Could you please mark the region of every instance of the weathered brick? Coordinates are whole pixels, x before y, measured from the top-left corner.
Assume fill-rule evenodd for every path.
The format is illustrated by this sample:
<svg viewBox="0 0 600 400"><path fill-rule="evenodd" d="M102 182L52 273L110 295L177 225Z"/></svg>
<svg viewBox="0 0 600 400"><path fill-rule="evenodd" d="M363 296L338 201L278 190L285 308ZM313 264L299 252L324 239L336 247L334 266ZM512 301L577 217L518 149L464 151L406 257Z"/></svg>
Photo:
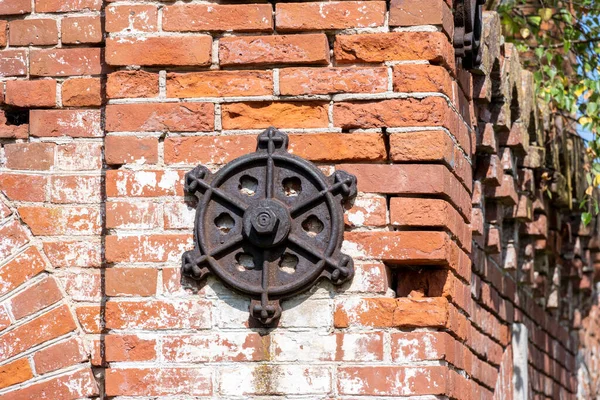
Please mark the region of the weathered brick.
<svg viewBox="0 0 600 400"><path fill-rule="evenodd" d="M162 235L148 235L143 237L137 236L120 236L110 235L106 237L106 258L108 262L161 262L179 260L182 252L189 248L192 241L192 236L183 234L177 235L172 234L170 235L164 234Z"/></svg>
<svg viewBox="0 0 600 400"><path fill-rule="evenodd" d="M389 26L403 26L434 25L441 26L450 39L454 33L454 19L451 7L445 0L394 0L390 2L389 19Z"/></svg>
<svg viewBox="0 0 600 400"><path fill-rule="evenodd" d="M14 253L21 247L29 242L29 236L24 227L18 221L14 219L9 222L7 222L0 226L0 234L3 239L0 243L0 259L4 259L8 256ZM6 271L10 274L10 268Z"/></svg>
<svg viewBox="0 0 600 400"><path fill-rule="evenodd" d="M132 396L161 396L176 395L209 396L212 394L212 376L211 371L207 368L129 368L125 369L121 368L111 368L106 371L106 394L109 396L121 395Z"/></svg>
<svg viewBox="0 0 600 400"><path fill-rule="evenodd" d="M54 268L75 267L97 267L101 265L101 249L100 242L95 242L88 240L79 241L73 240L66 240L55 242L44 242L43 250Z"/></svg>
<svg viewBox="0 0 600 400"><path fill-rule="evenodd" d="M109 65L124 66L131 65L154 66L170 65L177 66L206 66L211 64L212 37L205 35L200 36L174 37L144 37L140 39L134 37L128 38L107 38L106 43L106 61Z"/></svg>
<svg viewBox="0 0 600 400"><path fill-rule="evenodd" d="M34 76L65 76L88 75L94 75L102 73L101 54L103 49L97 48L64 48L62 49L43 49L31 50L30 55L30 74Z"/></svg>
<svg viewBox="0 0 600 400"><path fill-rule="evenodd" d="M110 268L106 270L105 281L106 279L105 287L106 295L111 296L153 296L156 292L158 271L153 268Z"/></svg>
<svg viewBox="0 0 600 400"><path fill-rule="evenodd" d="M0 47L5 47L7 44L7 35L8 21L2 20L0 20ZM2 100L0 95L0 103L2 103Z"/></svg>
<svg viewBox="0 0 600 400"><path fill-rule="evenodd" d="M10 300L10 307L14 317L18 320L32 314L57 302L62 299L62 294L60 291L54 278L50 277L46 277L41 281L25 289L12 298Z"/></svg>
<svg viewBox="0 0 600 400"><path fill-rule="evenodd" d="M100 304L96 303L98 304L86 306L80 306L76 307L75 312L79 323L83 331L83 332L91 334L100 334L102 330L101 326L102 322L102 311Z"/></svg>
<svg viewBox="0 0 600 400"><path fill-rule="evenodd" d="M470 155L471 138L461 118L449 107L445 99L438 97L429 97L422 99L394 99L375 101L359 101L335 103L333 113L334 125L343 128L352 129L356 128L363 129L367 128L396 127L436 127L440 126L449 130L456 138L462 148Z"/></svg>
<svg viewBox="0 0 600 400"><path fill-rule="evenodd" d="M388 165L366 164L343 164L338 167L355 175L358 179L358 191L372 193L405 194L426 194L449 198L450 202L456 207L464 218L468 219L471 214L471 202L466 190L445 166L432 164L404 164Z"/></svg>
<svg viewBox="0 0 600 400"><path fill-rule="evenodd" d="M194 131L211 131L214 127L214 105L210 103L150 103L148 104L111 104L106 107L106 130L110 132L115 131L183 131L187 132Z"/></svg>
<svg viewBox="0 0 600 400"><path fill-rule="evenodd" d="M105 27L107 32L124 32L128 33L139 32L153 32L157 30L158 22L158 13L156 5L136 4L126 4L120 5L111 4L106 7L106 16Z"/></svg>
<svg viewBox="0 0 600 400"><path fill-rule="evenodd" d="M366 93L385 92L387 89L388 73L386 68L349 67L347 68L287 68L281 69L279 73L280 86L280 94L285 95L325 94L346 93Z"/></svg>
<svg viewBox="0 0 600 400"><path fill-rule="evenodd" d="M298 3L277 3L276 8L276 29L281 32L292 31L323 30L357 28L371 28L381 26L385 23L386 5L384 1L334 1L330 2Z"/></svg>
<svg viewBox="0 0 600 400"><path fill-rule="evenodd" d="M42 80L13 80L6 82L6 92L5 103L9 105L26 108L41 107L56 107L56 80L44 79Z"/></svg>
<svg viewBox="0 0 600 400"><path fill-rule="evenodd" d="M445 394L449 383L447 381L448 367L442 366L429 366L417 367L395 366L345 366L338 369L339 376L338 387L341 394L352 395L391 396L405 396L436 395Z"/></svg>
<svg viewBox="0 0 600 400"><path fill-rule="evenodd" d="M99 43L103 41L102 22L100 16L84 16L82 17L73 17L63 18L61 24L61 40L63 44L88 44Z"/></svg>
<svg viewBox="0 0 600 400"><path fill-rule="evenodd" d="M16 15L30 13L32 10L31 1L27 0L12 0L10 1L3 1L0 5L0 15Z"/></svg>
<svg viewBox="0 0 600 400"><path fill-rule="evenodd" d="M134 335L120 335L113 334L105 336L106 360L110 362L117 361L151 361L156 359L156 348L157 340L153 338L147 338Z"/></svg>
<svg viewBox="0 0 600 400"><path fill-rule="evenodd" d="M266 128L270 126L276 126L280 128L323 128L328 126L328 114L327 103L321 102L263 102L241 103L230 103L222 105L222 121L223 129L251 129Z"/></svg>
<svg viewBox="0 0 600 400"><path fill-rule="evenodd" d="M178 4L167 6L163 9L163 29L166 31L238 31L253 32L270 31L273 29L272 12L272 6L269 4L215 4Z"/></svg>
<svg viewBox="0 0 600 400"><path fill-rule="evenodd" d="M108 98L144 98L157 97L159 92L159 81L158 74L143 71L118 71L108 75L106 89Z"/></svg>
<svg viewBox="0 0 600 400"><path fill-rule="evenodd" d="M211 327L211 303L208 301L197 300L187 301L172 301L151 300L143 302L129 301L109 301L106 305L106 312L105 316L107 328L114 329L138 329L153 330L176 329L206 329Z"/></svg>
<svg viewBox="0 0 600 400"><path fill-rule="evenodd" d="M96 78L77 78L75 79L69 79L63 82L61 89L62 89L62 102L63 106L78 107L101 106L102 102L102 85L100 79Z"/></svg>
<svg viewBox="0 0 600 400"><path fill-rule="evenodd" d="M27 64L28 52L25 50L2 50L0 53L0 77L23 76L27 74Z"/></svg>
<svg viewBox="0 0 600 400"><path fill-rule="evenodd" d="M465 156L461 149L456 146L453 138L445 132L440 130L432 130L430 131L424 131L396 132L389 135L390 150L389 151L391 160L401 162L442 162L449 167L469 191L473 182L472 171L472 167Z"/></svg>
<svg viewBox="0 0 600 400"><path fill-rule="evenodd" d="M55 144L51 143L45 143L35 142L33 143L16 143L6 144L4 147L6 159L6 167L10 169L21 170L48 170L52 168L54 164L55 152Z"/></svg>
<svg viewBox="0 0 600 400"><path fill-rule="evenodd" d="M25 351L34 346L52 339L56 338L74 330L77 328L67 305L63 305L59 307L39 316L12 330L0 336L0 359L4 360Z"/></svg>
<svg viewBox="0 0 600 400"><path fill-rule="evenodd" d="M18 208L19 213L22 219L29 227L32 231L34 235L88 235L99 234L101 231L101 222L100 211L98 207L73 206L69 207L61 206L46 207L42 206L23 206Z"/></svg>
<svg viewBox="0 0 600 400"><path fill-rule="evenodd" d="M5 388L28 380L33 377L33 373L30 366L29 362L27 358L22 358L15 361L9 363L0 367L0 390Z"/></svg>
<svg viewBox="0 0 600 400"><path fill-rule="evenodd" d="M103 135L100 117L100 110L32 110L29 114L30 122L29 131L32 136L45 137L69 136L72 137L102 137Z"/></svg>
<svg viewBox="0 0 600 400"><path fill-rule="evenodd" d="M148 202L142 202L136 201L135 203L127 202L106 202L106 227L120 229L151 229L159 227L160 223L159 214L159 207L156 203Z"/></svg>
<svg viewBox="0 0 600 400"><path fill-rule="evenodd" d="M289 64L329 64L329 48L327 37L323 34L307 34L304 35L245 36L233 37L224 37L219 40L219 59L221 66L246 65Z"/></svg>
<svg viewBox="0 0 600 400"><path fill-rule="evenodd" d="M52 202L61 204L82 203L100 203L102 200L102 184L100 176L52 176L50 179L50 194Z"/></svg>
<svg viewBox="0 0 600 400"><path fill-rule="evenodd" d="M106 195L109 197L126 196L133 197L151 197L164 196L183 195L183 172L170 170L160 171L152 171L148 170L144 171L108 170L106 176Z"/></svg>
<svg viewBox="0 0 600 400"><path fill-rule="evenodd" d="M74 143L61 144L57 146L56 153L56 167L58 170L71 171L78 171L91 170L98 171L102 166L102 143L96 143L76 142ZM96 110L88 110L92 112Z"/></svg>
<svg viewBox="0 0 600 400"><path fill-rule="evenodd" d="M1 305L0 308L0 331L4 330L12 324L12 321L9 315L5 305Z"/></svg>
<svg viewBox="0 0 600 400"><path fill-rule="evenodd" d="M378 134L326 134L290 135L290 151L299 156L314 161L351 161L382 160L386 158L384 142L382 136ZM165 163L215 163L219 164L228 162L255 149L256 145L256 137L248 135L229 135L213 137L208 136L190 137L174 137L165 139Z"/></svg>
<svg viewBox="0 0 600 400"><path fill-rule="evenodd" d="M354 63L358 62L375 63L389 61L418 60L426 60L436 64L444 65L452 69L454 68L454 51L452 45L444 34L440 32L392 32L386 33L347 35L337 35L334 50L334 57L338 63Z"/></svg>
<svg viewBox="0 0 600 400"><path fill-rule="evenodd" d="M71 12L74 11L100 11L102 6L102 0L35 0L35 11L39 13Z"/></svg>
<svg viewBox="0 0 600 400"><path fill-rule="evenodd" d="M0 294L4 295L5 294L32 278L44 270L46 266L42 257L36 247L30 247L0 268ZM0 233L3 233L3 238L9 238L10 236L3 232L3 228L0 228Z"/></svg>
<svg viewBox="0 0 600 400"><path fill-rule="evenodd" d="M393 89L397 92L407 92L411 93L418 92L435 92L444 94L457 104L458 104L454 90L453 82L448 71L444 68L440 66L416 64L402 64L393 66Z"/></svg>
<svg viewBox="0 0 600 400"><path fill-rule="evenodd" d="M158 160L158 138L156 137L111 136L105 138L105 159L107 164L155 164Z"/></svg>
<svg viewBox="0 0 600 400"><path fill-rule="evenodd" d="M50 19L28 19L26 20L17 20L9 22L9 38L11 46L29 46L54 45L58 43L58 30L56 20Z"/></svg>
<svg viewBox="0 0 600 400"><path fill-rule="evenodd" d="M164 359L168 362L224 362L263 361L266 355L270 341L254 332L226 332L220 333L188 335L167 336L163 338L162 352Z"/></svg>
<svg viewBox="0 0 600 400"><path fill-rule="evenodd" d="M36 372L42 374L87 361L88 357L81 339L75 337L55 344L41 350L35 353L33 358Z"/></svg>
<svg viewBox="0 0 600 400"><path fill-rule="evenodd" d="M99 393L97 384L91 369L88 366L74 371L69 371L68 373L46 380L3 394L3 400L40 399L47 398L50 392L54 398L67 399L73 399L97 396Z"/></svg>
<svg viewBox="0 0 600 400"><path fill-rule="evenodd" d="M46 189L47 179L45 176L25 174L0 173L0 190L7 196L9 200L20 201L43 202L46 197Z"/></svg>
<svg viewBox="0 0 600 400"><path fill-rule="evenodd" d="M272 72L266 71L204 71L206 72L183 73L171 73L167 75L167 81L166 85L167 97L187 98L194 97L212 97L245 96L272 95L273 91L273 76Z"/></svg>

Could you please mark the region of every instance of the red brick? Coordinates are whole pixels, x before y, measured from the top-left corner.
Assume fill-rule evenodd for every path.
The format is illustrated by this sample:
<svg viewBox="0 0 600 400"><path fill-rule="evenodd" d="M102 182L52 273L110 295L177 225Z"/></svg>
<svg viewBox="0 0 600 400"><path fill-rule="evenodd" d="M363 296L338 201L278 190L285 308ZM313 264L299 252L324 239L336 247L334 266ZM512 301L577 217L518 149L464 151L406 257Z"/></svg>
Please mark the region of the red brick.
<svg viewBox="0 0 600 400"><path fill-rule="evenodd" d="M60 170L73 171L78 171L91 170L98 171L102 166L102 144L97 142L95 143L89 143L77 141L73 143L61 144L57 146L56 168ZM95 112L95 110L87 110L91 112Z"/></svg>
<svg viewBox="0 0 600 400"><path fill-rule="evenodd" d="M270 339L267 337L261 337L257 332L228 332L226 333L167 336L163 338L162 349L163 359L167 362L224 362L265 361L269 350Z"/></svg>
<svg viewBox="0 0 600 400"><path fill-rule="evenodd" d="M81 241L65 240L57 242L44 242L43 250L54 268L75 267L99 267L101 264L101 252L100 243L87 240Z"/></svg>
<svg viewBox="0 0 600 400"><path fill-rule="evenodd" d="M31 50L30 55L30 74L34 76L64 76L87 75L94 75L102 73L101 52L101 48L70 48L66 49L47 49Z"/></svg>
<svg viewBox="0 0 600 400"><path fill-rule="evenodd" d="M75 176L70 175L68 176L52 176L50 180L50 187L51 201L54 203L66 204L79 203L102 203L102 185L100 176L83 176L79 175Z"/></svg>
<svg viewBox="0 0 600 400"><path fill-rule="evenodd" d="M99 393L97 384L91 369L88 366L75 371L71 371L63 375L39 382L23 388L3 394L3 400L42 399L49 399L48 394L52 394L52 399L62 399L67 400L97 396Z"/></svg>
<svg viewBox="0 0 600 400"><path fill-rule="evenodd" d="M28 19L26 20L17 20L9 22L9 38L11 46L27 46L54 45L58 43L58 33L57 22L52 19Z"/></svg>
<svg viewBox="0 0 600 400"><path fill-rule="evenodd" d="M106 176L106 195L109 197L126 196L131 197L149 197L166 196L183 195L183 182L184 172L171 170L161 171L144 171L108 170Z"/></svg>
<svg viewBox="0 0 600 400"><path fill-rule="evenodd" d="M389 134L390 148L390 157L392 161L407 162L443 162L460 180L469 191L472 184L472 168L464 154L455 144L454 140L446 132L439 130L433 130L429 131L422 131L400 132Z"/></svg>
<svg viewBox="0 0 600 400"><path fill-rule="evenodd" d="M176 329L206 329L211 327L211 302L195 299L190 301L169 301L153 300L141 302L135 301L109 301L106 305L106 326L110 329L134 329L153 330Z"/></svg>
<svg viewBox="0 0 600 400"><path fill-rule="evenodd" d="M102 311L100 304L96 305L82 306L77 307L75 311L80 325L82 329L85 333L100 334L102 330L101 325L102 315L101 317Z"/></svg>
<svg viewBox="0 0 600 400"><path fill-rule="evenodd" d="M158 137L143 137L121 136L108 136L105 140L105 157L106 163L110 165L119 164L155 164L158 160Z"/></svg>
<svg viewBox="0 0 600 400"><path fill-rule="evenodd" d="M450 202L456 207L465 219L471 218L471 202L467 191L458 181L454 175L443 165L427 164L400 164L392 165L360 164L341 164L337 168L353 174L358 177L358 190L363 192L374 193L403 194L426 194L449 198Z"/></svg>
<svg viewBox="0 0 600 400"><path fill-rule="evenodd" d="M105 291L107 296L151 296L156 294L158 270L151 268L107 268L105 276Z"/></svg>
<svg viewBox="0 0 600 400"><path fill-rule="evenodd" d="M159 92L158 74L146 72L141 71L118 71L108 75L107 84L107 94L108 98L144 98L157 97Z"/></svg>
<svg viewBox="0 0 600 400"><path fill-rule="evenodd" d="M26 50L2 50L0 53L0 71L2 71L2 76L5 77L19 76L23 76L27 74L27 54L28 54Z"/></svg>
<svg viewBox="0 0 600 400"><path fill-rule="evenodd" d="M296 155L314 161L350 161L383 160L387 157L382 135L377 134L354 134L350 135L344 134L320 134L290 135L290 150ZM228 135L224 136L174 137L165 139L165 163L214 163L219 164L228 162L255 149L256 145L256 137L248 135Z"/></svg>
<svg viewBox="0 0 600 400"><path fill-rule="evenodd" d="M121 369L111 368L106 371L106 394L109 396L121 395L132 396L162 396L175 395L210 396L212 393L211 371L206 368L135 368Z"/></svg>
<svg viewBox="0 0 600 400"><path fill-rule="evenodd" d="M443 366L429 366L417 367L395 366L390 367L384 366L347 366L338 368L338 390L342 395L398 396L441 395L445 394L448 386L447 377L450 368Z"/></svg>
<svg viewBox="0 0 600 400"><path fill-rule="evenodd" d="M73 271L60 276L58 276L66 293L73 301L100 301L102 298L102 278L99 270L93 269L85 272L83 271L73 269Z"/></svg>
<svg viewBox="0 0 600 400"><path fill-rule="evenodd" d="M135 335L118 335L113 334L105 336L105 344L106 360L110 362L119 361L151 361L156 359L156 339L150 338L142 338Z"/></svg>
<svg viewBox="0 0 600 400"><path fill-rule="evenodd" d="M442 26L448 37L452 38L454 33L454 19L452 10L444 0L392 0L390 4L389 15L389 26L406 26L433 25Z"/></svg>
<svg viewBox="0 0 600 400"><path fill-rule="evenodd" d="M440 126L449 130L456 138L461 147L470 155L471 138L462 120L448 105L447 101L440 97L429 97L422 99L392 99L376 101L364 101L342 102L334 104L333 118L335 126L348 129L362 128L419 127L425 126L429 127Z"/></svg>
<svg viewBox="0 0 600 400"><path fill-rule="evenodd" d="M7 33L8 21L2 20L0 20L0 47L5 47L7 44ZM2 103L2 99L0 97L0 103Z"/></svg>
<svg viewBox="0 0 600 400"><path fill-rule="evenodd" d="M28 380L33 377L33 373L30 366L29 362L27 358L21 358L21 359L14 361L0 367L0 390L5 388Z"/></svg>
<svg viewBox="0 0 600 400"><path fill-rule="evenodd" d="M77 328L67 305L63 305L40 316L0 336L0 360L4 360L27 350L32 347L70 332Z"/></svg>
<svg viewBox="0 0 600 400"><path fill-rule="evenodd" d="M160 223L159 214L159 205L151 202L141 202L137 201L133 203L129 202L106 202L106 227L120 229L151 229L159 227Z"/></svg>
<svg viewBox="0 0 600 400"><path fill-rule="evenodd" d="M46 265L37 248L33 247L29 247L28 249L20 254L0 268L0 294L3 295L16 288L41 272L45 270ZM6 234L1 227L0 231L3 235L2 238L7 238Z"/></svg>
<svg viewBox="0 0 600 400"><path fill-rule="evenodd" d="M0 190L7 196L9 200L18 201L43 202L46 197L46 190L47 178L44 176L25 174L18 174L0 173Z"/></svg>
<svg viewBox="0 0 600 400"><path fill-rule="evenodd" d="M180 74L182 73L171 73L167 75L167 81L166 85L167 97L187 98L194 97L215 97L238 96L248 96L269 95L273 94L273 76L271 71L206 71Z"/></svg>
<svg viewBox="0 0 600 400"><path fill-rule="evenodd" d="M333 94L338 93L368 93L383 92L387 91L388 72L386 68L346 67L348 68L285 68L280 70L279 81L281 95ZM315 3L300 3L303 4L317 4Z"/></svg>
<svg viewBox="0 0 600 400"><path fill-rule="evenodd" d="M29 227L32 231L34 235L87 235L100 234L102 228L101 223L100 211L98 207L71 206L73 207L56 206L50 207L24 206L18 208L21 218Z"/></svg>
<svg viewBox="0 0 600 400"><path fill-rule="evenodd" d="M374 63L389 61L418 60L424 60L443 65L454 68L454 49L446 36L440 32L392 32L386 33L346 35L337 35L334 48L334 57L338 63L355 63L359 62Z"/></svg>
<svg viewBox="0 0 600 400"><path fill-rule="evenodd" d="M54 164L54 160L55 144L51 143L13 143L4 145L6 159L7 159L6 165L8 169L23 170L49 170Z"/></svg>
<svg viewBox="0 0 600 400"><path fill-rule="evenodd" d="M5 139L24 139L28 137L29 125L25 123L19 125L15 125L9 124L6 113L4 111L0 111L0 138ZM0 91L4 91L4 83L0 83ZM3 93L0 97L0 105L3 101Z"/></svg>
<svg viewBox="0 0 600 400"><path fill-rule="evenodd" d="M205 35L200 36L170 37L144 37L140 39L133 38L107 38L106 43L106 61L109 65L124 66L131 65L154 66L170 65L177 66L206 66L211 64L212 37Z"/></svg>
<svg viewBox="0 0 600 400"><path fill-rule="evenodd" d="M18 250L22 246L29 242L29 236L23 225L17 220L14 219L9 222L7 222L0 226L0 235L3 239L0 243L0 260L3 260L10 255Z"/></svg>
<svg viewBox="0 0 600 400"><path fill-rule="evenodd" d="M450 361L453 350L449 348L448 343L454 339L445 332L402 332L391 334L391 351L393 361L399 363L427 361L440 360Z"/></svg>
<svg viewBox="0 0 600 400"><path fill-rule="evenodd" d="M354 227L369 226L383 226L387 225L387 204L385 196L371 195L357 197L352 204L345 207L347 211L344 214L344 219L346 226Z"/></svg>
<svg viewBox="0 0 600 400"><path fill-rule="evenodd" d="M165 234L161 235L131 236L118 236L110 235L106 237L106 258L108 262L161 262L179 260L183 251L190 248L192 236L183 234L177 235L172 234L170 235Z"/></svg>
<svg viewBox="0 0 600 400"><path fill-rule="evenodd" d="M316 64L325 65L329 63L329 48L327 37L323 34L306 34L303 35L244 36L234 37L224 37L219 40L219 58L221 66L244 65L290 64Z"/></svg>
<svg viewBox="0 0 600 400"><path fill-rule="evenodd" d="M99 78L77 78L75 79L69 79L63 82L62 87L62 102L63 106L78 107L98 106L102 105L102 85Z"/></svg>
<svg viewBox="0 0 600 400"><path fill-rule="evenodd" d="M228 5L215 3L210 4L177 4L164 7L163 12L163 29L166 31L240 31L251 32L272 31L273 27L272 14L272 6L269 4L232 4Z"/></svg>
<svg viewBox="0 0 600 400"><path fill-rule="evenodd" d="M276 27L278 32L295 31L344 29L355 28L372 28L381 26L385 23L386 5L384 1L334 1L330 2L298 3L277 3L276 8Z"/></svg>
<svg viewBox="0 0 600 400"><path fill-rule="evenodd" d="M344 239L357 247L357 253L354 258L376 258L388 263L407 265L437 265L448 266L466 279L470 279L470 266L467 255L461 251L447 233L443 232L411 231L377 232L356 232L348 232Z"/></svg>
<svg viewBox="0 0 600 400"><path fill-rule="evenodd" d="M106 130L110 132L115 131L183 131L187 132L210 131L214 129L214 105L210 103L152 103L148 104L111 104L106 107Z"/></svg>
<svg viewBox="0 0 600 400"><path fill-rule="evenodd" d="M458 104L454 90L453 82L448 71L443 67L432 65L414 64L404 64L393 66L393 91L400 92L416 93L421 92L435 92L444 94L450 98L455 104Z"/></svg>
<svg viewBox="0 0 600 400"><path fill-rule="evenodd" d="M449 231L458 238L463 247L470 251L471 241L470 229L458 212L447 201L440 199L431 199L395 197L390 199L390 223L396 226L417 228L430 227L441 228Z"/></svg>
<svg viewBox="0 0 600 400"><path fill-rule="evenodd" d="M320 102L253 102L249 103L228 103L222 105L222 121L223 129L253 129L266 128L270 126L276 126L279 128L326 128L328 125L328 103Z"/></svg>
<svg viewBox="0 0 600 400"><path fill-rule="evenodd" d="M56 107L56 81L45 79L43 80L13 80L6 82L6 96L5 100L6 104L24 108L43 107Z"/></svg>
<svg viewBox="0 0 600 400"><path fill-rule="evenodd" d="M107 32L118 32L122 31L127 32L153 32L157 30L158 22L158 12L156 6L143 4L137 5L118 5L110 4L106 9L106 18L105 27Z"/></svg>
<svg viewBox="0 0 600 400"><path fill-rule="evenodd" d="M35 0L35 8L36 12L49 13L79 11L100 11L102 6L102 0Z"/></svg>
<svg viewBox="0 0 600 400"><path fill-rule="evenodd" d="M33 359L34 359L35 369L38 374L42 374L87 361L88 357L82 342L79 338L72 338L43 349L35 353Z"/></svg>
<svg viewBox="0 0 600 400"><path fill-rule="evenodd" d="M61 40L63 44L87 44L100 43L103 39L102 24L100 16L84 16L82 17L73 17L63 18L61 24Z"/></svg>
<svg viewBox="0 0 600 400"><path fill-rule="evenodd" d="M12 0L10 1L3 1L0 5L0 15L14 15L30 13L32 11L31 2L30 0Z"/></svg>
<svg viewBox="0 0 600 400"><path fill-rule="evenodd" d="M62 299L62 294L59 289L54 278L50 277L46 277L41 281L29 287L12 298L11 297L10 304L11 310L14 316L17 320L32 314L57 302Z"/></svg>
<svg viewBox="0 0 600 400"><path fill-rule="evenodd" d="M5 306L1 304L0 309L0 331L4 330L5 329L10 326L12 322L7 310Z"/></svg>

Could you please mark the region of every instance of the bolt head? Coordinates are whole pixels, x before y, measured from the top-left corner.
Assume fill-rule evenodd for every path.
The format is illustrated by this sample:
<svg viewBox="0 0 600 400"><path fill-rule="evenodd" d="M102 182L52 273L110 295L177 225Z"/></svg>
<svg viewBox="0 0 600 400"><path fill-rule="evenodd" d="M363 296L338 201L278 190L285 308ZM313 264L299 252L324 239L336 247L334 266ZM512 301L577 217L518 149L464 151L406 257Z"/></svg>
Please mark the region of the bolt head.
<svg viewBox="0 0 600 400"><path fill-rule="evenodd" d="M254 218L253 217L251 221L253 229L259 234L274 234L277 224L278 218L274 212L265 207L259 207L256 211Z"/></svg>

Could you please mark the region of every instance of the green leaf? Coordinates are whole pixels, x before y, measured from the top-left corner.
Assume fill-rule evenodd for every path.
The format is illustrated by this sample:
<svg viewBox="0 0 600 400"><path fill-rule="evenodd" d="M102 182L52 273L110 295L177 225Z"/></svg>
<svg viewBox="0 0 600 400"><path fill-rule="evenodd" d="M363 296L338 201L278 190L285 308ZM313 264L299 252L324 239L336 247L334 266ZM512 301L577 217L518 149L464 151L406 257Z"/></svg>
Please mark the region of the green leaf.
<svg viewBox="0 0 600 400"><path fill-rule="evenodd" d="M581 220L584 225L585 226L589 225L592 219L592 214L588 212L585 212L581 214Z"/></svg>

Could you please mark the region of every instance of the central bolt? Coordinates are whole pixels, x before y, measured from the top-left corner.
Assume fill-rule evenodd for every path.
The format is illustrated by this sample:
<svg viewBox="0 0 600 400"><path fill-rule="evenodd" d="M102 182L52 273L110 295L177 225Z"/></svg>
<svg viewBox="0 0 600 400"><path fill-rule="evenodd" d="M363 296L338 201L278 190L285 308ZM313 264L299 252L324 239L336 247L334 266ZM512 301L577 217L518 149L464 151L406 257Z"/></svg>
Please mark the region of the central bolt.
<svg viewBox="0 0 600 400"><path fill-rule="evenodd" d="M244 234L251 242L260 247L266 248L275 246L285 239L289 233L291 220L288 209L280 202L272 199L262 200L262 201L250 207L244 214L243 221Z"/></svg>

